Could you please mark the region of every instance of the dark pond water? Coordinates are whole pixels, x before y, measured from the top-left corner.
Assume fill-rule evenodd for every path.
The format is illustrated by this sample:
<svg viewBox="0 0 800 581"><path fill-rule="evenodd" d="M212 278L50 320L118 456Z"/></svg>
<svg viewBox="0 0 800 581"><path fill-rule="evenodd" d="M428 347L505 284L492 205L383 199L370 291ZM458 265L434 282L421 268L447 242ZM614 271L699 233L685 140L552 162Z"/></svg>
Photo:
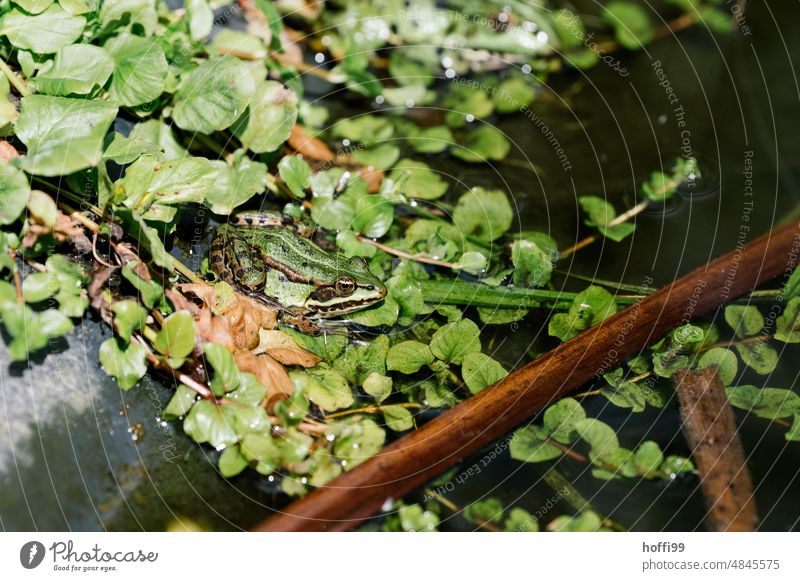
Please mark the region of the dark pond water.
<svg viewBox="0 0 800 581"><path fill-rule="evenodd" d="M503 117L497 123L513 140L512 162L479 167L441 159L432 162L455 183L500 187L512 193L518 208L520 228L548 231L564 248L586 233L579 225L576 195L604 195L619 208L630 207L635 186L652 170L669 165L687 144L717 176L704 194L682 197L666 211L640 215L636 234L622 243L595 244L561 267L575 273L639 285L650 277L655 285L665 283L736 245L742 235L750 240L792 212L800 199L799 87L794 66L800 51L792 26L798 15L796 5L754 3L746 16L753 33L715 37L698 27L655 43L640 53L620 55L630 73L626 78L601 63L585 76L575 73L552 77L552 94L536 103L534 111L559 140L573 169L565 172L536 119L520 115ZM178 426L162 423L158 417L173 388L151 378L125 394L98 368L96 350L109 331L90 317L64 342L25 366L9 365L6 350L0 349L2 404L0 424L0 527L7 530L163 530L169 522L187 515L205 527L219 530L248 528L285 502L269 481L252 473L227 481L215 473L215 454L184 436ZM557 468L594 507L629 528L640 530L691 530L701 526L703 511L692 476L669 481L597 481L583 464L564 459ZM757 501L765 530L797 529L800 512L800 445L785 442L782 428L770 426L764 419L740 417L742 436L756 486ZM503 454L484 467L482 452L463 466L480 465L480 473L454 486L449 498L462 506L485 496L499 497L506 504L537 512L553 498L553 489L542 481L544 465L520 464ZM656 440L670 453L687 454L674 410L629 414L598 397L585 399L587 413L612 425L629 448L646 438ZM541 317L533 314L515 334L499 327L491 343L509 367L525 361L529 351L552 345L540 328ZM208 238L207 216L189 217L181 235L187 243L177 250L190 265L198 266ZM797 348L784 350L778 369L766 381L771 387L797 386ZM471 526L459 516L444 519L443 530L471 530ZM584 281L558 278L570 290L584 287ZM752 171L753 196L747 198L745 170ZM570 512L569 504L560 499L551 514ZM666 79L678 100L670 103L662 79ZM746 376L743 382L764 385L764 377Z"/></svg>

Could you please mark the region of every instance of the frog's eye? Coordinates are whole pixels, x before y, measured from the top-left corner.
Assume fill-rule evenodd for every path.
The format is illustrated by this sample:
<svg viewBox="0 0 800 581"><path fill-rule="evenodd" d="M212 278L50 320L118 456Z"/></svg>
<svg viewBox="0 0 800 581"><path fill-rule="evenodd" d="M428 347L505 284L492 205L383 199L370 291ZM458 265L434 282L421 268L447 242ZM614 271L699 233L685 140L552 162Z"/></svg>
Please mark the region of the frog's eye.
<svg viewBox="0 0 800 581"><path fill-rule="evenodd" d="M356 283L352 278L346 277L342 277L335 282L335 288L339 296L347 296L352 295L356 288Z"/></svg>

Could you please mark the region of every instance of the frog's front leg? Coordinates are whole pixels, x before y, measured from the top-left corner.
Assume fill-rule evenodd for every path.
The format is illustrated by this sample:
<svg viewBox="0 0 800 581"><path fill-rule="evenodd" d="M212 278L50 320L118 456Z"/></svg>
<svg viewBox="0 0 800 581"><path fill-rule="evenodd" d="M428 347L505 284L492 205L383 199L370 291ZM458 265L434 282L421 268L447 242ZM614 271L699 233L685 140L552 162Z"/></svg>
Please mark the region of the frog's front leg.
<svg viewBox="0 0 800 581"><path fill-rule="evenodd" d="M321 336L324 332L321 326L313 321L301 315L292 314L288 312L284 312L280 314L280 322L302 333L312 336Z"/></svg>
<svg viewBox="0 0 800 581"><path fill-rule="evenodd" d="M264 263L257 259L253 260L253 253L252 249L248 243L242 240L232 240L232 273L237 285L246 291L257 292L262 292L266 281L266 276L268 268Z"/></svg>

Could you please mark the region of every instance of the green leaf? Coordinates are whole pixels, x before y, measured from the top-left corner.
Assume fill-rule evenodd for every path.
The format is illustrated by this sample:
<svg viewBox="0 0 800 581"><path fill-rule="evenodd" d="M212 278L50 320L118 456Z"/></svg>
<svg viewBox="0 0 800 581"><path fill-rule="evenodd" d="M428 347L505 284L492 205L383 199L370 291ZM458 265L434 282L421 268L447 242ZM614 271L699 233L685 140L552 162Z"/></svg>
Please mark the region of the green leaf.
<svg viewBox="0 0 800 581"><path fill-rule="evenodd" d="M351 406L354 402L353 394L347 381L339 372L333 369L319 366L312 371L296 370L290 372L290 376L296 389L301 389L308 399L324 411L333 411Z"/></svg>
<svg viewBox="0 0 800 581"><path fill-rule="evenodd" d="M146 36L153 35L157 22L156 4L150 0L105 0L100 9L100 21L105 28L137 24L141 26Z"/></svg>
<svg viewBox="0 0 800 581"><path fill-rule="evenodd" d="M509 532L539 532L539 524L535 517L522 508L516 507L510 510L509 515L506 519L503 526L504 531Z"/></svg>
<svg viewBox="0 0 800 581"><path fill-rule="evenodd" d="M728 349L724 348L714 348L705 352L700 358L697 367L699 369L704 369L716 364L718 368L718 373L723 384L727 386L732 384L736 377L738 370L738 359L734 353Z"/></svg>
<svg viewBox="0 0 800 581"><path fill-rule="evenodd" d="M558 313L552 316L548 328L549 334L565 341L575 336L579 333L601 322L616 312L616 306L613 296L604 289L596 286L590 286L575 297L567 313Z"/></svg>
<svg viewBox="0 0 800 581"><path fill-rule="evenodd" d="M227 397L238 402L248 406L260 406L267 394L267 390L252 373L240 372L239 375L240 382L239 387L232 391L227 393ZM293 410L297 408L298 399L305 401L305 410L300 417L302 418L307 410L307 403L301 393L301 398L282 400L276 404L276 410L279 405L293 404Z"/></svg>
<svg viewBox="0 0 800 581"><path fill-rule="evenodd" d="M149 309L153 308L159 301L163 295L163 289L159 283L155 281L145 281L134 272L138 262L129 262L122 270L122 275L127 280L139 291L142 303Z"/></svg>
<svg viewBox="0 0 800 581"><path fill-rule="evenodd" d="M423 128L414 126L413 130L406 133L406 140L409 146L417 153L438 153L443 151L454 143L454 138L449 128L443 125Z"/></svg>
<svg viewBox="0 0 800 581"><path fill-rule="evenodd" d="M180 384L165 408L162 414L165 419L170 420L181 418L187 414L198 398L198 394L186 385Z"/></svg>
<svg viewBox="0 0 800 581"><path fill-rule="evenodd" d="M278 169L281 177L294 195L299 198L304 198L306 188L309 187L309 180L312 174L311 168L306 161L296 155L289 155L282 158L278 164Z"/></svg>
<svg viewBox="0 0 800 581"><path fill-rule="evenodd" d="M236 389L240 386L240 373L231 353L226 347L212 343L205 343L203 346L203 352L207 361L213 369L214 373L210 383L213 392L218 397Z"/></svg>
<svg viewBox="0 0 800 581"><path fill-rule="evenodd" d="M356 212L352 225L353 229L368 238L379 238L383 236L387 233L393 222L394 218L394 206L387 200L378 194L358 197L355 208Z"/></svg>
<svg viewBox="0 0 800 581"><path fill-rule="evenodd" d="M535 95L534 85L530 77L521 77L517 76L503 81L497 86L492 94L492 99L495 105L495 110L500 113L514 113L533 102Z"/></svg>
<svg viewBox="0 0 800 581"><path fill-rule="evenodd" d="M772 420L789 416L800 413L800 396L788 389L764 387L760 388L750 385L740 385L725 388L730 404L760 417Z"/></svg>
<svg viewBox="0 0 800 581"><path fill-rule="evenodd" d="M107 41L104 47L110 54L116 63L109 91L111 98L122 106L134 107L150 103L159 98L164 91L169 73L169 66L163 49L155 40L124 33Z"/></svg>
<svg viewBox="0 0 800 581"><path fill-rule="evenodd" d="M447 324L437 330L431 338L430 349L434 356L443 361L461 364L466 356L472 353L480 351L481 345L479 336L481 331L474 322L468 319L464 319L459 321Z"/></svg>
<svg viewBox="0 0 800 581"><path fill-rule="evenodd" d="M787 431L785 435L786 440L791 441L800 441L800 410L794 414L793 422L791 426Z"/></svg>
<svg viewBox="0 0 800 581"><path fill-rule="evenodd" d="M352 322L369 327L392 326L397 320L399 313L399 305L391 296L387 296L381 304L352 313L348 317Z"/></svg>
<svg viewBox="0 0 800 581"><path fill-rule="evenodd" d="M86 24L86 19L82 16L72 16L68 14L57 4L53 4L40 14L34 16L28 15L16 9L7 12L0 20L0 35L6 35L11 44L18 49L25 50L38 54L54 53L59 49L75 42L80 36Z"/></svg>
<svg viewBox="0 0 800 581"><path fill-rule="evenodd" d="M520 461L534 463L549 460L560 457L562 453L560 449L552 444L545 442L538 437L538 429L534 426L528 426L515 431L509 446L510 454L512 458Z"/></svg>
<svg viewBox="0 0 800 581"><path fill-rule="evenodd" d="M270 436L258 434L247 434L241 441L240 448L243 455L249 461L256 461L255 470L261 474L268 475L274 472L279 468L280 462L280 450Z"/></svg>
<svg viewBox="0 0 800 581"><path fill-rule="evenodd" d="M142 328L146 321L148 315L147 310L141 307L136 301L130 300L122 300L114 303L110 308L114 314L114 324L119 335L125 342L129 341L132 333Z"/></svg>
<svg viewBox="0 0 800 581"><path fill-rule="evenodd" d="M467 115L471 115L476 119L482 119L490 115L495 107L493 103L485 90L462 84L454 84L443 101L443 106L448 110L445 114L445 120L448 126L455 128L465 127L467 121Z"/></svg>
<svg viewBox="0 0 800 581"><path fill-rule="evenodd" d="M147 371L145 347L137 343L122 344L115 338L110 338L102 343L99 350L99 359L103 369L108 374L116 378L120 388L127 390L131 388L144 376Z"/></svg>
<svg viewBox="0 0 800 581"><path fill-rule="evenodd" d="M42 12L47 8L53 4L55 0L15 0L14 4L15 4L30 14L38 14Z"/></svg>
<svg viewBox="0 0 800 581"><path fill-rule="evenodd" d="M380 403L392 394L393 382L392 378L372 371L364 380L362 384L364 391L373 397L377 403Z"/></svg>
<svg viewBox="0 0 800 581"><path fill-rule="evenodd" d="M693 464L689 459L674 455L670 455L665 460L661 467L662 477L672 478L676 475L685 472L692 472L695 468Z"/></svg>
<svg viewBox="0 0 800 581"><path fill-rule="evenodd" d="M569 444L575 439L577 426L581 422L586 418L585 412L579 402L572 398L565 398L549 406L545 411L543 418L543 427L545 432L549 437L558 442L564 444Z"/></svg>
<svg viewBox="0 0 800 581"><path fill-rule="evenodd" d="M483 500L477 501L465 507L463 514L464 518L475 523L487 523L498 524L502 522L504 510L502 502L499 499L490 497Z"/></svg>
<svg viewBox="0 0 800 581"><path fill-rule="evenodd" d="M241 140L243 145L255 153L262 153L275 151L287 140L296 121L298 112L298 102L296 94L276 81L261 81L255 88L255 93L246 112L236 123L233 127L234 134Z"/></svg>
<svg viewBox="0 0 800 581"><path fill-rule="evenodd" d="M401 194L413 198L432 200L440 198L448 190L448 184L425 163L405 158L396 163L388 178L397 183L397 191Z"/></svg>
<svg viewBox="0 0 800 581"><path fill-rule="evenodd" d="M648 404L654 407L660 408L665 405L666 399L659 390L655 389L644 382L622 382L618 386L612 387L608 386L601 388L601 394L618 407L631 409L634 412L643 412Z"/></svg>
<svg viewBox="0 0 800 581"><path fill-rule="evenodd" d="M395 164L399 158L400 154L400 150L397 146L389 144L385 144L369 149L358 149L353 151L352 156L355 161L362 165L383 170L387 170Z"/></svg>
<svg viewBox="0 0 800 581"><path fill-rule="evenodd" d="M414 426L413 416L409 410L399 405L388 405L381 408L386 426L395 431L406 431L412 429Z"/></svg>
<svg viewBox="0 0 800 581"><path fill-rule="evenodd" d="M476 163L490 161L499 161L505 159L510 149L510 143L503 133L498 129L490 125L484 125L466 134L459 145L451 146L450 151L456 157L465 161Z"/></svg>
<svg viewBox="0 0 800 581"><path fill-rule="evenodd" d="M219 458L218 462L218 466L220 473L223 477L228 478L235 476L243 471L248 465L248 459L242 454L238 445L233 445L224 449Z"/></svg>
<svg viewBox="0 0 800 581"><path fill-rule="evenodd" d="M489 356L479 352L469 353L463 360L462 367L462 376L470 392L474 394L499 381L508 375L508 373L501 364Z"/></svg>
<svg viewBox="0 0 800 581"><path fill-rule="evenodd" d="M155 264L164 268L171 272L175 270L172 256L165 249L161 233L146 222L140 215L127 211L120 211L116 212L123 218L127 229L126 234L149 253ZM152 308L148 303L149 295L146 299L145 294L155 294L157 282L151 281L147 285L147 291L139 287L143 302L148 308ZM163 292L159 284L158 291Z"/></svg>
<svg viewBox="0 0 800 581"><path fill-rule="evenodd" d="M758 334L764 326L764 319L757 307L750 305L745 306L735 305L729 305L725 307L724 316L727 323L735 332L737 337L742 338L749 337Z"/></svg>
<svg viewBox="0 0 800 581"><path fill-rule="evenodd" d="M661 476L659 471L664 461L664 456L660 448L656 442L650 441L646 441L638 447L635 453L634 458L635 467L638 474L645 477L651 476Z"/></svg>
<svg viewBox="0 0 800 581"><path fill-rule="evenodd" d="M389 338L385 335L380 335L371 341L350 343L343 354L334 361L334 368L342 374L351 384L360 385L370 375L374 373L381 375L386 374L386 359L389 348Z"/></svg>
<svg viewBox="0 0 800 581"><path fill-rule="evenodd" d="M557 517L550 522L547 528L551 531L556 532L609 532L610 529L603 527L600 517L592 511L585 511L574 517L566 516L561 516Z"/></svg>
<svg viewBox="0 0 800 581"><path fill-rule="evenodd" d="M512 245L512 261L514 268L513 281L515 285L523 287L544 287L549 281L553 268L550 253L543 249L534 241L523 239L514 241Z"/></svg>
<svg viewBox="0 0 800 581"><path fill-rule="evenodd" d="M499 190L486 190L482 188L475 187L461 196L453 212L453 222L460 229L462 236L472 236L482 241L490 242L500 237L510 228L513 218L513 211L505 193Z"/></svg>
<svg viewBox="0 0 800 581"><path fill-rule="evenodd" d="M102 157L103 138L117 114L117 107L101 100L90 100L40 95L30 95L23 98L19 117L15 126L16 136L27 146L27 155L20 159L22 169L34 175L55 176L69 174L98 164Z"/></svg>
<svg viewBox="0 0 800 581"><path fill-rule="evenodd" d="M190 35L193 40L201 40L207 37L211 32L214 22L214 14L207 1L208 0L187 0L184 4L185 11L189 26Z"/></svg>
<svg viewBox="0 0 800 581"><path fill-rule="evenodd" d="M2 318L6 330L13 338L8 346L8 350L12 361L21 361L27 359L29 354L48 346L50 339L64 335L73 328L72 323L67 315L56 309L49 309L39 312L35 312L26 305L20 306L16 304L15 293L12 285L4 287L13 292L14 300L8 300L6 304L0 305Z"/></svg>
<svg viewBox="0 0 800 581"><path fill-rule="evenodd" d="M254 196L264 191L267 175L267 165L250 159L239 150L227 162L221 160L211 161L210 165L217 170L216 180L213 187L205 193L205 203L210 207L212 212L223 215L229 215L237 207L248 201Z"/></svg>
<svg viewBox="0 0 800 581"><path fill-rule="evenodd" d="M143 155L127 168L126 175L114 184L115 196L128 207L143 214L155 204L170 205L190 202L201 203L213 190L217 184L218 170L208 159L200 157L187 157L161 162L151 155Z"/></svg>
<svg viewBox="0 0 800 581"><path fill-rule="evenodd" d="M795 268L783 287L783 300L788 301L796 297L800 296L800 268Z"/></svg>
<svg viewBox="0 0 800 581"><path fill-rule="evenodd" d="M349 118L345 118L337 121L331 129L331 133L333 137L362 143L368 146L377 145L391 138L394 132L394 128L390 119L376 115L368 115Z"/></svg>
<svg viewBox="0 0 800 581"><path fill-rule="evenodd" d="M776 325L775 339L787 343L800 343L800 296L790 299L786 305L782 314L777 318ZM800 272L799 268L794 272Z"/></svg>
<svg viewBox="0 0 800 581"><path fill-rule="evenodd" d="M156 350L168 358L168 363L174 368L180 367L185 359L193 350L195 346L196 334L193 317L188 311L178 311L165 319L161 329L156 336L153 344Z"/></svg>
<svg viewBox="0 0 800 581"><path fill-rule="evenodd" d="M768 375L774 371L778 362L778 352L764 341L753 344L738 343L735 347L744 363L760 375Z"/></svg>
<svg viewBox="0 0 800 581"><path fill-rule="evenodd" d="M382 449L385 441L385 432L372 420L368 418L362 419L348 419L341 420L334 428L335 437L333 448L334 455L342 462L345 471L349 471Z"/></svg>
<svg viewBox="0 0 800 581"><path fill-rule="evenodd" d="M34 80L37 92L56 96L81 95L89 95L95 88L104 86L114 69L114 62L110 55L101 47L85 44L76 44L63 47L56 53L53 66L37 75Z"/></svg>
<svg viewBox="0 0 800 581"><path fill-rule="evenodd" d="M590 456L592 462L601 461L609 457L613 457L619 448L619 443L616 434L612 428L599 420L591 418L586 418L576 423L575 429L581 439L588 443L591 447Z"/></svg>
<svg viewBox="0 0 800 581"><path fill-rule="evenodd" d="M17 221L24 211L28 203L31 193L28 177L23 172L11 165L6 163L0 165L0 225L8 225Z"/></svg>
<svg viewBox="0 0 800 581"><path fill-rule="evenodd" d="M603 17L614 28L617 41L624 47L631 50L636 50L648 42L653 38L653 31L648 14L642 6L632 1L614 1L604 6Z"/></svg>
<svg viewBox="0 0 800 581"><path fill-rule="evenodd" d="M28 303L36 303L54 295L58 289L50 274L46 272L35 272L25 277L22 284L23 299Z"/></svg>
<svg viewBox="0 0 800 581"><path fill-rule="evenodd" d="M174 98L172 116L177 126L185 130L208 134L228 128L240 117L250 103L256 91L255 83L248 67L239 59L227 56L209 58L183 77ZM248 145L242 137L243 145Z"/></svg>
<svg viewBox="0 0 800 581"><path fill-rule="evenodd" d="M602 235L616 242L620 241L632 234L635 229L635 225L628 222L623 222L612 226L608 226L617 216L616 212L612 205L602 198L595 196L582 196L578 199L582 209L587 213L588 219L584 222L591 227L596 227Z"/></svg>
<svg viewBox="0 0 800 581"><path fill-rule="evenodd" d="M215 448L220 450L227 446L237 443L238 439L230 423L223 413L222 406L210 400L200 400L195 403L184 420L183 427L185 433L198 443L208 443ZM243 445L243 451L245 448L244 440Z"/></svg>
<svg viewBox="0 0 800 581"><path fill-rule="evenodd" d="M103 155L104 159L113 161L121 165L128 164L134 161L144 154L149 154L154 155L162 152L162 147L157 143L137 137L126 137L119 133L115 132L111 143L107 146Z"/></svg>
<svg viewBox="0 0 800 581"><path fill-rule="evenodd" d="M426 510L416 504L401 507L398 511L398 515L400 520L400 525L403 531L412 532L425 532L436 531L439 523L439 519L437 515L430 510Z"/></svg>

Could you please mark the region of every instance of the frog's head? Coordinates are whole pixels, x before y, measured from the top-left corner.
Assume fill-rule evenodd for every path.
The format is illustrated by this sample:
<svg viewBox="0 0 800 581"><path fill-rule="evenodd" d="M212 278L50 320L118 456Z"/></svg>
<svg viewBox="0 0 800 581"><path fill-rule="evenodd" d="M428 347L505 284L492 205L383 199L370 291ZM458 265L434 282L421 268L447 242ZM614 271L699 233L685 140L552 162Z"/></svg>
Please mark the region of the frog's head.
<svg viewBox="0 0 800 581"><path fill-rule="evenodd" d="M387 290L384 284L370 272L366 261L361 257L349 258L341 254L332 255L331 274L329 281L316 287L308 296L305 302L306 308L315 315L322 318L333 317L365 308L378 302L386 296Z"/></svg>

